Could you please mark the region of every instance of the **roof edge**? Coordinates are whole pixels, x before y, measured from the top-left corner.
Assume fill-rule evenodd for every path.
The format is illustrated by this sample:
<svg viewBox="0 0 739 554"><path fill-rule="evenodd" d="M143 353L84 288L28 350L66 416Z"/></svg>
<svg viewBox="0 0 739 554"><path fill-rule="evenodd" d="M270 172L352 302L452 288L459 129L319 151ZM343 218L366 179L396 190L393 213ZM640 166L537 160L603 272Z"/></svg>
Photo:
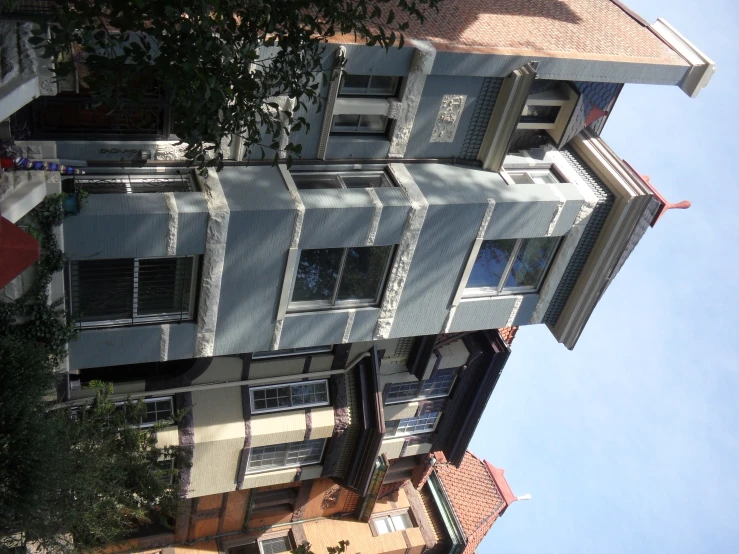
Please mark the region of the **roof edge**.
<svg viewBox="0 0 739 554"><path fill-rule="evenodd" d="M511 504L516 501L516 498L504 475L504 469L498 468L485 459L483 463L490 475L504 500L507 508Z"/></svg>

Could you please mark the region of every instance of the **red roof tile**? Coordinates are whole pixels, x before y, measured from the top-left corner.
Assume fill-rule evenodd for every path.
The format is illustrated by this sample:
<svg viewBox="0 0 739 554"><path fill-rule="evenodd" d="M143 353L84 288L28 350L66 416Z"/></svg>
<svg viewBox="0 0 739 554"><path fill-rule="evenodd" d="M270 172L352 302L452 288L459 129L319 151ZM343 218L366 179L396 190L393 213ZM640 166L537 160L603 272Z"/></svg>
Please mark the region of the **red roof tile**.
<svg viewBox="0 0 739 554"><path fill-rule="evenodd" d="M448 463L438 462L432 467L440 480L465 535L467 544L462 554L469 554L475 550L497 518L515 499L511 490L503 476L503 471L482 460L468 451L458 468Z"/></svg>

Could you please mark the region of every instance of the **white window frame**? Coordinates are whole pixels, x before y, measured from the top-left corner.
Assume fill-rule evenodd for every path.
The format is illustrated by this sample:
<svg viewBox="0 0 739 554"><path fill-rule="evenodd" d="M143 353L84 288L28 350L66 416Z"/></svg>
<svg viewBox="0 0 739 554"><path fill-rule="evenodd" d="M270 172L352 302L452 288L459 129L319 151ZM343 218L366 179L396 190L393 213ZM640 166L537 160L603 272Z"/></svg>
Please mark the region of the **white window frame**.
<svg viewBox="0 0 739 554"><path fill-rule="evenodd" d="M252 413L257 414L277 412L285 411L330 405L330 397L328 381L324 379L299 382L283 383L249 388L250 404ZM304 385L315 385L321 383L325 388L326 396L327 400L323 402L310 403L306 404L292 404L292 393L290 392L291 405L287 407L269 408L259 409L255 408L255 403L254 392L264 390Z"/></svg>
<svg viewBox="0 0 739 554"><path fill-rule="evenodd" d="M344 111L345 107L341 106L341 104L337 99L331 122L330 134L338 136L344 135L375 136L387 136L389 127L391 121L387 114L387 103L382 101L385 108L385 113L377 113L374 109L367 114L365 110L348 112ZM366 128L361 128L361 117L380 117L384 118L384 125L382 129L375 130ZM337 115L350 115L359 117L356 128L344 127L337 128L336 119ZM365 99L363 102L367 102Z"/></svg>
<svg viewBox="0 0 739 554"><path fill-rule="evenodd" d="M186 321L193 321L195 312L198 280L200 256L172 256L168 257L128 258L120 258L133 261L133 274L132 278L134 283L131 301L132 317L123 319L104 319L93 321L78 322L75 324L82 328L133 326L160 323ZM141 316L137 315L138 308L139 292L138 288L140 261L150 260L179 259L192 258L192 264L188 312L169 313ZM70 287L68 297L68 305L70 312L73 316L79 313L74 303L72 288ZM72 283L72 264L77 263L83 263L89 260L74 260L67 264L68 281Z"/></svg>
<svg viewBox="0 0 739 554"><path fill-rule="evenodd" d="M507 175L510 179L512 184L517 185L540 184L556 184L564 182L563 179L553 166L548 167L550 168L523 168L519 169L510 168L505 170ZM537 175L548 175L552 177L553 182L541 183L536 183L535 179ZM526 175L531 182L529 183L516 183L513 177L515 175Z"/></svg>
<svg viewBox="0 0 739 554"><path fill-rule="evenodd" d="M433 432L437 427L442 414L442 411L431 412L427 414L405 418L397 420L386 421L386 429L389 423L393 427L393 432L392 436L389 432L384 436L387 438L395 438L415 435L419 435ZM435 414L435 418L431 426L422 430L406 432L399 432L397 431L403 423L422 418L427 418Z"/></svg>
<svg viewBox="0 0 739 554"><path fill-rule="evenodd" d="M338 186L334 187L326 187L326 189L315 189L317 190L340 189L382 188L394 186L394 182L385 170L363 170L359 171L295 171L291 173L295 185L298 190L314 190L309 188L302 189L299 184L300 176L307 175L336 178L335 179ZM377 177L381 177L383 184L379 187L353 187L347 186L344 177ZM294 179L298 176L298 180Z"/></svg>
<svg viewBox="0 0 739 554"><path fill-rule="evenodd" d="M349 247L339 247L343 249L342 258L339 267L337 282L335 287L333 296L331 300L292 301L292 298L300 264L300 260L303 250L300 251L295 263L289 297L289 302L287 308L287 313L296 313L323 310L329 310L362 307L370 307L377 306L382 298L395 254L396 248L393 244L385 265L383 272L383 276L377 289L375 297L371 300L337 300L338 292L346 263L347 254L350 248L365 248L365 246Z"/></svg>
<svg viewBox="0 0 739 554"><path fill-rule="evenodd" d="M320 464L323 458L325 451L327 439L324 438L320 439L308 439L308 441L316 441L320 440L323 441L320 455L316 461L312 461L293 464L285 464L286 461L290 453L290 445L299 445L307 441L299 441L287 443L282 443L269 445L265 445L258 447L252 447L249 451L245 472L245 475L251 475L270 472L295 467L301 467ZM275 466L266 468L250 469L249 465L251 461L254 450L272 446L280 446L282 445L287 445L283 459L283 465Z"/></svg>
<svg viewBox="0 0 739 554"><path fill-rule="evenodd" d="M481 243L479 248L473 250L472 255L475 257L471 259L470 273L466 277L465 286L462 293L462 298L466 299L475 298L483 298L493 296L500 296L525 293L533 293L538 291L546 276L559 247L559 242L554 246L550 253L538 282L535 286L517 287L505 287L505 283L518 254L524 242L530 239L516 239L517 241L512 251L505 267L501 275L500 281L496 287L467 287L467 282L482 245ZM556 239L559 237L532 237L535 238L547 238Z"/></svg>
<svg viewBox="0 0 739 554"><path fill-rule="evenodd" d="M257 544L259 549L260 554L265 554L263 546L264 542L270 541L278 539L284 539L288 544L288 550L283 552L290 552L294 547L294 543L291 538L289 533L285 533L287 534L276 535L268 537L264 537L257 540Z"/></svg>
<svg viewBox="0 0 739 554"><path fill-rule="evenodd" d="M451 383L447 392L443 394L441 394L426 396L421 395L421 391L426 383L431 381L434 379L428 379L420 381L409 382L417 385L417 391L414 396L401 399L393 399L395 400L388 399L385 403L385 405L389 405L413 402L420 400L427 400L447 397L451 392L457 379L456 375L452 375ZM394 386L401 386L409 383L407 382L402 383L390 383L389 385L390 389ZM390 390L388 392L390 395Z"/></svg>
<svg viewBox="0 0 739 554"><path fill-rule="evenodd" d="M170 410L170 417L168 418L157 419L154 423L140 423L135 427L142 428L147 428L152 427L156 425L161 421L171 421L173 422L172 418L175 412L174 413L173 396L164 396L162 397L158 397L144 398L143 400L145 404L165 401L169 401ZM122 406L126 404L126 402L115 402L115 406Z"/></svg>
<svg viewBox="0 0 739 554"><path fill-rule="evenodd" d="M371 519L371 527L374 536L381 536L379 535L389 534L409 529L416 527L416 524L411 514L410 510L406 509L407 510L402 510L378 514L373 516ZM408 527L397 528L392 518L405 516L410 524ZM385 526L390 530L386 532L381 532L375 523L380 520L385 520Z"/></svg>

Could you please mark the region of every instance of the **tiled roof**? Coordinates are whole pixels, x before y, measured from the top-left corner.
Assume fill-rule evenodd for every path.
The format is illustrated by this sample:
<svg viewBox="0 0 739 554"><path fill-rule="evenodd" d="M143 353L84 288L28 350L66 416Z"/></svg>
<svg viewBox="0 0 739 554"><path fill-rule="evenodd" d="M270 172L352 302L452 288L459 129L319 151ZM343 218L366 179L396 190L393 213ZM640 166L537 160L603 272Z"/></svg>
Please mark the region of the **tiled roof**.
<svg viewBox="0 0 739 554"><path fill-rule="evenodd" d="M469 554L475 550L497 518L514 499L509 487L502 475L502 471L467 451L458 468L447 462L437 462L432 468L439 478L465 535L467 543L462 554Z"/></svg>
<svg viewBox="0 0 739 554"><path fill-rule="evenodd" d="M519 327L507 327L499 329L499 332L504 341L510 346L516 335Z"/></svg>
<svg viewBox="0 0 739 554"><path fill-rule="evenodd" d="M685 61L650 30L611 0L447 0L441 3L438 14L429 12L423 25L413 18L405 37L429 40L439 50L509 54L523 51L548 56L578 55L592 59L677 65L684 65ZM352 35L338 35L331 38L331 42L355 42Z"/></svg>

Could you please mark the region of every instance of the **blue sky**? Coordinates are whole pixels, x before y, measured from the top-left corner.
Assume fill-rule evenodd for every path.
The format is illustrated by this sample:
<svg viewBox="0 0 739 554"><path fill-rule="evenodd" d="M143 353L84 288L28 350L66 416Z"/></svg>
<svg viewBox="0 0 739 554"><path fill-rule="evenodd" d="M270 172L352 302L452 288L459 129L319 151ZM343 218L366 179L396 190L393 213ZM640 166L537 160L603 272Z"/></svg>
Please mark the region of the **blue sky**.
<svg viewBox="0 0 739 554"><path fill-rule="evenodd" d="M627 4L651 22L662 16L715 61L719 69L708 87L692 100L676 87L626 85L602 135L617 152L645 175L671 201L690 200L694 205L687 211L670 211L643 239L598 306L573 353L557 343L543 325L522 329L513 344L513 352L470 447L473 451L504 469L515 494L532 493L532 501L515 503L496 524L479 549L479 553L738 553L739 549L739 350L735 244L739 244L739 159L737 115L739 3L719 0L627 0Z"/></svg>

